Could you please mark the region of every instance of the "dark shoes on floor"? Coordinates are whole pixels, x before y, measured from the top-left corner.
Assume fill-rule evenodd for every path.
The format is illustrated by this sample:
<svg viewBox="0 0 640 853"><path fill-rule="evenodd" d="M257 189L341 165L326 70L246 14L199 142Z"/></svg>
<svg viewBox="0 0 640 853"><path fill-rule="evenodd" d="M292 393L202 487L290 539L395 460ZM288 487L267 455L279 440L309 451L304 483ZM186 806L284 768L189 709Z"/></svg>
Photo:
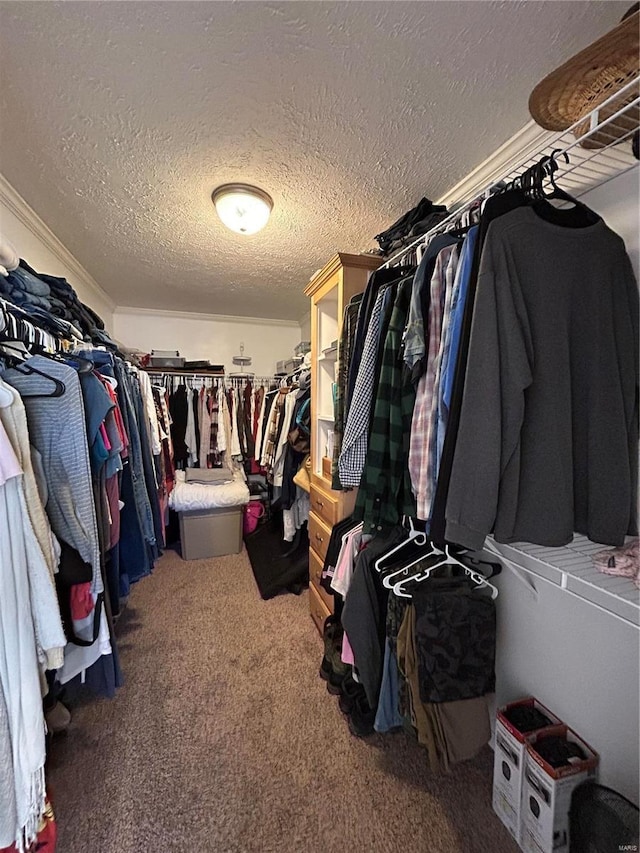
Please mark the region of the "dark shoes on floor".
<svg viewBox="0 0 640 853"><path fill-rule="evenodd" d="M374 724L376 713L376 709L371 709L368 703L363 691L362 695L358 696L355 701L349 717L349 729L352 734L357 737L365 737L374 733Z"/></svg>
<svg viewBox="0 0 640 853"><path fill-rule="evenodd" d="M358 737L366 737L374 732L375 709L371 709L367 701L364 687L353 678L351 666L341 661L343 630L336 617L330 615L325 622L323 631L324 647L324 654L319 673L320 677L326 682L328 692L339 697L339 709L349 718L349 728L352 734Z"/></svg>
<svg viewBox="0 0 640 853"><path fill-rule="evenodd" d="M325 622L323 634L324 642L324 654L319 673L321 678L326 682L328 692L334 695L340 695L342 682L349 672L349 666L343 663L341 658L343 630L341 626L334 616L329 616Z"/></svg>

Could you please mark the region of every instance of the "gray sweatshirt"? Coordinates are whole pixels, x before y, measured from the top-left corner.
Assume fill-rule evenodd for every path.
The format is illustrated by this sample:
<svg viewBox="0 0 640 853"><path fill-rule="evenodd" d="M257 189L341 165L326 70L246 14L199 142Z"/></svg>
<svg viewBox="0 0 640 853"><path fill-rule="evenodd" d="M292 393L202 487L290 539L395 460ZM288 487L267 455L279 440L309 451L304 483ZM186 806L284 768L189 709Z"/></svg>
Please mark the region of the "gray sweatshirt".
<svg viewBox="0 0 640 853"><path fill-rule="evenodd" d="M460 421L446 512L448 540L473 548L481 547L486 534L493 531L498 542L523 541L558 547L571 541L575 530L603 544L620 545L627 532L635 532L635 504L638 428L638 288L622 239L602 222L580 229L558 226L540 218L532 208L519 208L490 224L481 260Z"/></svg>

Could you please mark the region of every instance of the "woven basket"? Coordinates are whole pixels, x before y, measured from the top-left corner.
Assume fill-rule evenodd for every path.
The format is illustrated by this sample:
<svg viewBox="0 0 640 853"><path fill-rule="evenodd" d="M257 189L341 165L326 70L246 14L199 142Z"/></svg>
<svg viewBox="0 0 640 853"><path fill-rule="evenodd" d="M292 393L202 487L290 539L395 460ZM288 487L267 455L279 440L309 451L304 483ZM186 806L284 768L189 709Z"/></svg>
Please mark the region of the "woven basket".
<svg viewBox="0 0 640 853"><path fill-rule="evenodd" d="M640 12L636 11L624 19L616 28L570 59L536 86L529 99L529 109L536 122L546 129L557 131L568 129L583 117L588 116L573 131L578 138L588 131L591 111L637 77L640 73ZM640 122L640 110L637 104L607 124L581 143L585 148L600 148L629 138ZM599 113L600 124L638 97L638 86L617 97Z"/></svg>

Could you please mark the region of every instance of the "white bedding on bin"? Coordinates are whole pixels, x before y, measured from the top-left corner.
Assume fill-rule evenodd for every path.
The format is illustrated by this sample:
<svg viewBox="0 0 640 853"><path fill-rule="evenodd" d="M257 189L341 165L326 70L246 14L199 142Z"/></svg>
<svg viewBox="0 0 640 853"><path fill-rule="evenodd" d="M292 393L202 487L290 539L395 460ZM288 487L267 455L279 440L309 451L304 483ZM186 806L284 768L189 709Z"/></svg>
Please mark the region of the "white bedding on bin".
<svg viewBox="0 0 640 853"><path fill-rule="evenodd" d="M174 487L169 497L169 506L177 512L204 509L210 509L243 505L249 502L250 495L243 470L232 473L233 481L226 484L213 485L209 484L185 483L185 471L176 471L176 479Z"/></svg>

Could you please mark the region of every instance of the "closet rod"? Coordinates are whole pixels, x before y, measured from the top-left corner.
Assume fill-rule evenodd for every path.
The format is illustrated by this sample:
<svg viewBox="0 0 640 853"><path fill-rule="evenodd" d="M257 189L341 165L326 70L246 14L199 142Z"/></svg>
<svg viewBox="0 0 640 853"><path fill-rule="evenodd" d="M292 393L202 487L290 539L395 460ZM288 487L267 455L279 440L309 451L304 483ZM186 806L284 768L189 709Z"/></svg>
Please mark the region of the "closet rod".
<svg viewBox="0 0 640 853"><path fill-rule="evenodd" d="M143 367L142 369L151 375L164 376L182 376L186 378L200 378L204 377L211 378L225 378L226 374L223 372L202 372L176 369L174 368L153 368Z"/></svg>
<svg viewBox="0 0 640 853"><path fill-rule="evenodd" d="M637 166L638 162L631 153L620 149L620 144L629 140L640 128L639 123L630 129L625 129L623 136L616 136L608 130L620 118L630 121L629 113L640 104L640 96L637 92L640 85L640 74L567 129L548 138L536 155L528 157L517 166L511 168L480 190L476 189L450 214L431 229L401 249L384 263L381 268L391 267L424 242L444 230L477 203L489 197L498 185L510 182L545 156L555 151L558 161L570 152L574 162L565 165L558 162L557 180L568 178L567 182L576 197ZM599 148L583 148L582 144L595 134L609 133L611 139L607 145ZM609 116L601 119L601 111L627 94L633 94L632 99ZM583 133L574 133L578 127L585 124L589 118L588 130Z"/></svg>
<svg viewBox="0 0 640 853"><path fill-rule="evenodd" d="M66 352L65 343L71 348L82 342L74 337L63 338L62 336L56 335L34 324L31 320L29 314L16 305L7 301L0 297L0 336L7 341L12 340L18 340L27 346L37 344L50 353L57 352Z"/></svg>
<svg viewBox="0 0 640 853"><path fill-rule="evenodd" d="M229 383L237 382L238 383L249 381L254 384L258 383L273 382L277 381L274 376L257 376L252 374L248 374L244 377L238 376L231 376L225 373L217 372L207 372L189 371L167 368L166 370L161 368L148 368L142 367L140 369L145 371L150 377L181 377L185 379L194 380L221 379Z"/></svg>

